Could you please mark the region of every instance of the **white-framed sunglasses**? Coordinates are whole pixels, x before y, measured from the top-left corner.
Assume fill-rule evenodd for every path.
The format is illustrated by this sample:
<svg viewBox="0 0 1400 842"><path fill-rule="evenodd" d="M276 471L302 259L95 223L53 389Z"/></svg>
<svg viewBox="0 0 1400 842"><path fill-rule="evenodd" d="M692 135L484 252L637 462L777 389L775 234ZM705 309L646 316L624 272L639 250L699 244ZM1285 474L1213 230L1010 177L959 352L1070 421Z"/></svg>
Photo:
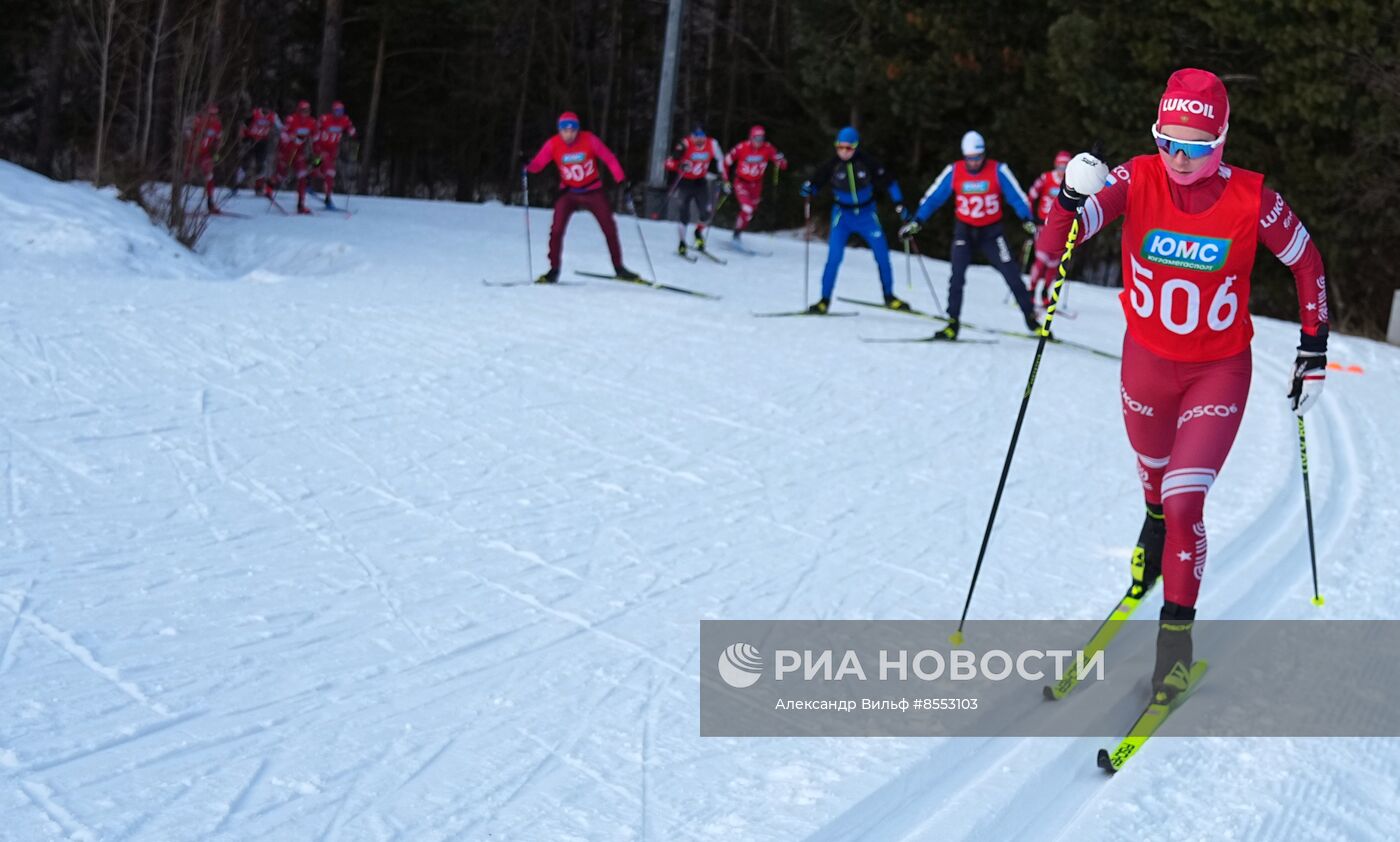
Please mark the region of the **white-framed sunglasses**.
<svg viewBox="0 0 1400 842"><path fill-rule="evenodd" d="M1219 136L1214 141L1187 141L1161 134L1158 129L1158 124L1154 123L1151 130L1157 147L1166 152L1169 156L1173 156L1178 152L1184 153L1188 159L1195 159L1208 156L1225 141L1228 131L1228 123Z"/></svg>

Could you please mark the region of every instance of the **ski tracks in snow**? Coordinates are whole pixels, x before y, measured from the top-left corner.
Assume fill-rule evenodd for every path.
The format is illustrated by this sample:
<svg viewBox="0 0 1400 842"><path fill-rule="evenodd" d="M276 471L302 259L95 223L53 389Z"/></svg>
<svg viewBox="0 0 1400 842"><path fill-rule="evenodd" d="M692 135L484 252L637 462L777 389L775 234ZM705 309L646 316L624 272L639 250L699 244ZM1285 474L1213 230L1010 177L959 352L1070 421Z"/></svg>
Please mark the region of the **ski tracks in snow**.
<svg viewBox="0 0 1400 842"><path fill-rule="evenodd" d="M1179 794L1157 802L1143 798L1130 770L1110 780L1092 763L1094 746L1105 740L1020 738L940 739L936 747L807 837L813 842L857 838L902 839L1120 839L1143 835L1179 819L1191 797ZM1213 615L1235 618L1275 617L1286 601L1311 585L1295 439L1290 429L1279 435L1284 460L1291 444L1294 466L1250 522L1219 549L1212 547L1208 583ZM1314 515L1318 520L1318 552L1325 592L1329 569L1326 560L1336 558L1350 522L1357 516L1362 479L1351 416L1335 395L1309 416L1313 474ZM1197 740L1153 742L1152 763L1181 766L1182 781L1229 780L1229 752L1224 746L1245 741ZM1347 824L1342 801L1309 799L1308 804L1335 811L1331 824L1317 815L1291 812L1285 800L1267 820L1256 817L1250 839L1268 840L1311 837L1309 826ZM1280 366L1263 366L1268 394L1284 393L1291 371ZM1119 705L1125 727L1137 713L1140 701ZM1330 456L1323 487L1318 487L1318 453ZM1328 777L1315 771L1308 776L1324 786ZM1281 415L1275 405L1253 411ZM1073 696L1057 705L1075 704Z"/></svg>
<svg viewBox="0 0 1400 842"><path fill-rule="evenodd" d="M1164 773L1301 801L1297 786L1227 768L1215 751L1154 743L1152 762L1101 784L1088 741L730 741L698 738L695 621L707 617L848 618L935 616L961 601L966 555L992 492L986 453L1003 449L1017 395L987 385L1024 378L1029 346L860 346L852 324L757 324L747 313L790 305L800 279L802 243L774 240L774 259L688 270L695 285L726 294L725 302L700 302L604 282L548 291L488 290L461 280L462 270L518 275L518 215L501 208L368 199L364 216L335 220L239 219L205 237L214 264L235 254L239 280L252 277L247 255L278 253L280 285L75 276L6 290L25 318L0 301L0 380L18 399L4 406L6 547L17 561L0 560L0 768L14 783L16 834L86 838L858 838L1093 837L1098 826L1123 828L1122 804L1133 800L1141 826L1203 807L1145 793ZM1015 476L999 552L1010 560L1065 543L1043 497L1092 509L1136 486L1044 488L1046 470L1081 470L1060 448L1098 446L1117 422L1097 410L1118 393L1106 367L1052 347L1028 430L1025 470ZM1208 575L1221 608L1286 604L1307 582L1299 535L1274 538L1265 521L1298 522L1295 462L1285 484L1249 497L1254 523L1230 522ZM1348 544L1349 520L1384 517L1344 474L1392 454L1384 425L1363 432L1339 403L1346 382L1330 384L1317 425L1319 534L1328 557ZM1330 820L1364 838L1392 813L1330 810L1351 792L1375 793L1366 765L1336 786L1306 775ZM1069 575L1004 565L983 577L1017 602L1054 595ZM298 239L353 239L359 265L312 266ZM1005 318L1000 277L973 269L967 306ZM597 231L576 225L566 247L569 261L606 261ZM1297 809L1251 824L1254 839L1306 834ZM1117 313L1113 296L1086 289L1076 330L1094 328L1088 313ZM858 258L844 269L842 289L875 288L874 268ZM1384 590L1383 574L1358 571L1337 596ZM1290 556L1275 580L1254 569L1265 552ZM1054 394L1099 390L1086 411ZM1281 369L1260 369L1271 393L1281 391ZM1296 460L1295 441L1281 432L1275 446Z"/></svg>

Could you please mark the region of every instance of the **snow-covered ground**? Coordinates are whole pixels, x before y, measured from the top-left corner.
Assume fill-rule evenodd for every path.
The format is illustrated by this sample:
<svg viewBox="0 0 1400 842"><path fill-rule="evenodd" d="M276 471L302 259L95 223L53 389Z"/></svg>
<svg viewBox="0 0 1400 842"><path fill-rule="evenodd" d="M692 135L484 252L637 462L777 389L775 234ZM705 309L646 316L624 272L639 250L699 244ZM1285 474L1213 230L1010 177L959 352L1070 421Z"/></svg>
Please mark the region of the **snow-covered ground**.
<svg viewBox="0 0 1400 842"><path fill-rule="evenodd" d="M802 306L802 243L755 236L774 256L689 265L671 256L673 226L643 223L661 280L723 295L718 303L597 280L560 288L486 288L526 274L520 208L353 198L354 217L282 218L251 197L230 204L250 217L215 219L197 257L182 252L109 194L48 181L0 162L0 496L0 837L7 839L651 839L1393 839L1400 824L1400 740L1159 739L1113 780L1093 766L1100 739L703 739L698 736L699 619L956 619L1034 347L1016 339L978 345L861 344L856 337L927 334L933 325L873 310L849 319L754 319L750 313ZM1297 327L1259 319L1254 386L1240 439L1209 500L1212 552L1200 606L1203 618L1397 618L1395 555L1400 549L1400 349L1337 335L1330 358L1365 373L1333 372L1321 408L1308 417L1325 608L1312 607L1294 423L1283 398ZM1115 362L1053 345L1047 351L972 616L1099 619L1122 591L1141 515L1140 492L1121 424ZM1123 328L1113 291L1074 285L1061 336L1115 350ZM997 275L974 268L965 316L978 323L1016 327ZM591 218L577 216L567 242L566 269L607 270L606 252ZM869 252L851 250L837 294L877 295ZM619 219L628 264L646 273L633 219ZM534 212L535 271L542 271L548 210ZM917 268L909 290L897 256L898 291L932 306ZM947 264L926 262L943 296Z"/></svg>

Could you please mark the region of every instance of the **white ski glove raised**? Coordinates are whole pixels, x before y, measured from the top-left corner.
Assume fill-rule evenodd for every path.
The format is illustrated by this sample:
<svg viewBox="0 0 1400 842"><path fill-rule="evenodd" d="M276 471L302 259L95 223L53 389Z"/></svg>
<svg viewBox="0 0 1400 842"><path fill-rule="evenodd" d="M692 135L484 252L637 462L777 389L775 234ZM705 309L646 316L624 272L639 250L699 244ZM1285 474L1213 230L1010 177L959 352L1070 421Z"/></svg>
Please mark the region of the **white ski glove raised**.
<svg viewBox="0 0 1400 842"><path fill-rule="evenodd" d="M1082 152L1072 158L1067 167L1058 200L1061 206L1073 213L1077 212L1087 199L1102 190L1106 183L1109 172L1108 168L1100 159L1089 153Z"/></svg>

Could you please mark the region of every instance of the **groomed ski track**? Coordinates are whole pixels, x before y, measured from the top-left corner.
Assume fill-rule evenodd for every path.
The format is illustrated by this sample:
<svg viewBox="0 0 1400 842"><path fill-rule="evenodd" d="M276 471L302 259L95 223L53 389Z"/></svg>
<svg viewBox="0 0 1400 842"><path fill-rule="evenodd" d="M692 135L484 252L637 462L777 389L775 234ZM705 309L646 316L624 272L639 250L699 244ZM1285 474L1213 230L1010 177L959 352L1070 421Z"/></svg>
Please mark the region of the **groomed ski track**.
<svg viewBox="0 0 1400 842"><path fill-rule="evenodd" d="M1156 739L1112 780L1093 765L1099 739L742 740L698 738L697 624L701 618L956 619L1035 345L876 345L856 337L926 333L919 321L874 311L855 319L752 319L751 312L795 309L802 301L802 242L786 236L756 237L775 256L687 266L664 256L674 225L643 223L661 281L725 296L713 302L602 281L564 288L484 288L481 281L526 276L520 208L353 198L356 216L281 217L250 197L232 203L250 219L215 219L196 259L161 241L136 210L79 185L55 185L0 162L0 242L14 258L0 269L0 483L6 514L0 545L0 837L20 839L1132 839L1159 836L1209 840L1388 839L1400 822L1400 740ZM1334 336L1331 357L1366 373L1331 372L1322 405L1307 417L1324 609L1312 607L1295 429L1283 399L1297 326L1258 319L1253 387L1241 435L1206 507L1212 540L1200 610L1213 617L1394 618L1400 506L1400 349ZM1049 347L971 616L1100 619L1121 593L1141 513L1112 360ZM1076 285L1064 337L1116 351L1122 327L1113 291ZM1017 328L998 275L973 268L965 314L977 323ZM1038 716L1081 704L1127 726L1143 701L1082 688L1064 702L1027 701ZM607 271L607 253L590 217L572 221L564 270ZM878 289L869 252L849 248L837 293L872 298ZM647 274L632 218L618 222L629 267ZM896 293L931 309L921 282L909 291L896 254ZM550 212L533 211L537 275ZM1208 715L1209 683L1177 716ZM943 296L948 266L926 262ZM826 247L812 244L814 289Z"/></svg>
<svg viewBox="0 0 1400 842"><path fill-rule="evenodd" d="M1259 801L1256 784L1241 763L1266 763L1281 747L1290 757L1317 752L1319 765L1308 774L1312 785L1291 781L1298 797L1310 797L1314 786L1333 792L1351 783L1364 789L1367 774L1352 767L1349 752L1327 763L1335 748L1327 740L1157 739L1136 762L1152 756L1157 767L1129 783L1127 771L1109 781L1091 762L1093 739L989 738L932 741L928 755L807 837L811 840L865 839L1037 839L1058 840L1139 838L1121 831L1126 818L1139 827L1173 827L1182 838L1216 839L1215 828L1236 823L1241 811L1256 806L1248 839L1323 838L1369 838L1375 828L1362 818L1339 811L1284 821ZM1213 542L1211 559L1230 559L1235 566L1208 579L1221 616L1236 619L1306 618L1313 609L1297 596L1311 591L1310 567L1279 571L1265 562L1274 558L1307 559L1306 533L1286 526L1302 523L1304 516L1300 486L1283 482L1262 510L1222 547ZM1334 402L1307 416L1312 426L1310 454L1325 449L1333 460L1325 493L1338 513L1317 533L1319 558L1338 558L1345 522L1361 517L1359 506L1366 484L1357 462L1357 442L1374 446L1376 430L1359 430ZM1129 724L1147 698L1145 675L1137 697L1099 706L1112 721ZM1256 359L1255 380L1286 390L1290 367L1260 365ZM1189 783L1172 779L1172 775L1199 775L1210 781L1210 798L1202 799ZM1042 715L1056 715L1063 706L1085 703L1084 688L1066 700L1040 705ZM1199 703L1175 715L1180 717L1209 715ZM1184 809L1192 812L1191 826L1179 826ZM1152 617L1161 600L1158 594L1150 601ZM1279 800L1271 805L1281 813L1287 804Z"/></svg>

